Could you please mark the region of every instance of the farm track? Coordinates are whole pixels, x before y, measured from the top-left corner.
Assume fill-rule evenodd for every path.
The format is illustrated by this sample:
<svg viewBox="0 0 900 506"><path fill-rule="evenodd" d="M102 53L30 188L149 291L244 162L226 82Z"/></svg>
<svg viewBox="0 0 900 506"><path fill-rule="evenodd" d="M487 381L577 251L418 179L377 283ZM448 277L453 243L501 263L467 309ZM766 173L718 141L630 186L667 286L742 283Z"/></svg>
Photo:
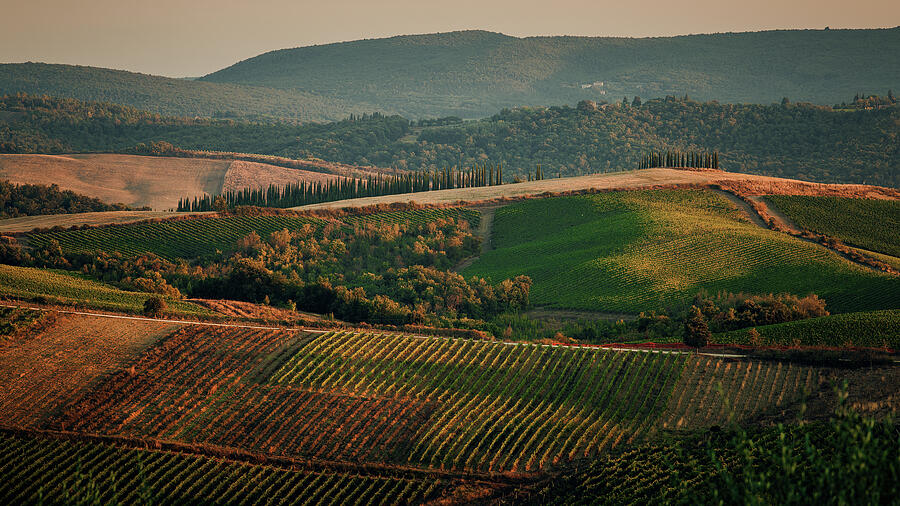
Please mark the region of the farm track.
<svg viewBox="0 0 900 506"><path fill-rule="evenodd" d="M482 238L481 250L479 255L465 259L454 268L455 272L460 272L471 265L481 257L485 252L490 251L493 247L491 240L492 227L496 210L503 205L493 205L495 206L473 207L470 209L477 209L480 213L479 226L478 224L477 235Z"/></svg>
<svg viewBox="0 0 900 506"><path fill-rule="evenodd" d="M879 273L884 272L882 269L858 260L844 252L802 235L805 231L781 211L761 196L750 196L749 199L763 207L768 214L774 218L778 227L783 228L781 232L832 251L848 261L854 264ZM770 230L774 230L765 223L760 215L745 201L731 193L720 190L715 190L736 204L743 213L748 215L753 223ZM875 253L858 247L853 248L859 250L862 255L872 257Z"/></svg>

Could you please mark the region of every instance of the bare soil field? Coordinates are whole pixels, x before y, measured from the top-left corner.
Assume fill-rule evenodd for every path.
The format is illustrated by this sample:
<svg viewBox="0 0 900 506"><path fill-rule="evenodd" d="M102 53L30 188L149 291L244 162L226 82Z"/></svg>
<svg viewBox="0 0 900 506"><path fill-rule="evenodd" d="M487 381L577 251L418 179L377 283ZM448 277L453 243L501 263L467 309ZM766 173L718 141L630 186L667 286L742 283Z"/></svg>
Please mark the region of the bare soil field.
<svg viewBox="0 0 900 506"><path fill-rule="evenodd" d="M546 193L558 193L591 189L606 190L648 188L665 185L719 185L726 189L740 189L742 193L755 195L774 194L831 195L894 199L900 198L900 190L862 185L812 183L796 180L711 170L696 171L676 169L655 168L631 171L552 179L474 188L463 188L345 200L302 206L294 209L313 209L357 207L398 202L416 202L424 204L444 204L462 201L479 202L511 198L519 198Z"/></svg>
<svg viewBox="0 0 900 506"><path fill-rule="evenodd" d="M56 184L61 188L97 198L108 203L123 203L132 207L148 206L155 210L175 209L180 198L214 194L248 187L259 188L274 184L282 185L304 181L324 181L338 176L326 173L280 167L263 163L225 159L161 157L111 154L39 155L0 154L0 179L7 179L14 183Z"/></svg>
<svg viewBox="0 0 900 506"><path fill-rule="evenodd" d="M0 155L0 179L8 179L14 183L56 184L61 188L97 198L108 203L122 203L134 207L148 206L156 210L176 209L179 198L220 192L231 161L107 154L59 155Z"/></svg>
<svg viewBox="0 0 900 506"><path fill-rule="evenodd" d="M73 401L105 375L117 370L157 340L177 330L182 325L160 321L120 320L76 315L56 315L54 321L37 333L27 334L0 347L0 426L34 427L58 408Z"/></svg>
<svg viewBox="0 0 900 506"><path fill-rule="evenodd" d="M225 176L222 191L230 191L242 189L249 187L255 189L266 188L272 184L284 186L301 182L323 182L337 178L340 176L318 172L287 168L249 161L235 160L231 164Z"/></svg>

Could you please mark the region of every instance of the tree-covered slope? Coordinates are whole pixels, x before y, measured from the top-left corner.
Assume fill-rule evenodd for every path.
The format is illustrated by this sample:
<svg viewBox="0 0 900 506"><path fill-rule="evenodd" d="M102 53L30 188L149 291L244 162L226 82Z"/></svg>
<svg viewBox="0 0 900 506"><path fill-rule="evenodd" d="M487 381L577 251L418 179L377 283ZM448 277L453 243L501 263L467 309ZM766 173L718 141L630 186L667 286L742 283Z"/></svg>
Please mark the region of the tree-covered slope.
<svg viewBox="0 0 900 506"><path fill-rule="evenodd" d="M821 103L838 103L857 92L881 91L900 86L900 64L884 55L900 50L900 28L873 30L804 30L698 35L658 38L562 37L513 37L481 30L375 39L271 51L201 78L205 81L293 89L375 104L412 117L445 115L482 116L502 107L569 103L584 99L621 99L622 95L652 97L674 94L733 102L771 103L784 97Z"/></svg>
<svg viewBox="0 0 900 506"><path fill-rule="evenodd" d="M0 95L22 93L107 102L130 106L158 114L173 116L255 119L279 119L295 121L325 121L343 118L351 113L370 112L378 109L366 104L351 104L342 100L300 91L177 79L96 67L32 63L18 64L0 64Z"/></svg>
<svg viewBox="0 0 900 506"><path fill-rule="evenodd" d="M334 162L415 170L503 162L506 180L542 165L547 176L574 175L635 168L648 151L682 150L718 151L721 165L725 170L825 182L864 183L900 187L899 107L846 111L805 104L769 105L739 105L676 99L645 101L640 106L616 104L598 108L584 101L577 107L551 107L508 109L484 120L463 122L446 119L431 127L396 116L373 115L323 124L254 123L225 120L181 119L156 116L130 107L35 97L0 97L0 153L30 153L104 152L128 150L139 143L166 141L180 148L251 153L297 158L315 157Z"/></svg>

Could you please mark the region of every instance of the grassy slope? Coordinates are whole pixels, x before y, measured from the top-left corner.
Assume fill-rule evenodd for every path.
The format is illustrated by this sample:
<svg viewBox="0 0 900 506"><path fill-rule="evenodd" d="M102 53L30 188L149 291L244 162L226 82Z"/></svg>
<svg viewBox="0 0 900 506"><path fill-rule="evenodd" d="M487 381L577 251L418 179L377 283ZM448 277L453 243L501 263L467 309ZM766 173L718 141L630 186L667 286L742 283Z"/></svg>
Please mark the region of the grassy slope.
<svg viewBox="0 0 900 506"><path fill-rule="evenodd" d="M495 217L492 241L495 249L484 255L463 273L500 279L523 273L533 278L532 303L549 307L633 313L657 309L691 297L701 290L755 293L788 292L804 295L813 292L825 299L832 313L900 307L900 281L896 277L880 274L847 262L825 248L750 224L727 199L708 191L636 191L528 201L499 209Z"/></svg>
<svg viewBox="0 0 900 506"><path fill-rule="evenodd" d="M900 310L885 310L834 315L780 324L756 327L764 345L791 345L797 342L804 345L833 346L843 346L848 345L870 347L879 347L886 346L893 349L900 349ZM748 344L747 329L715 334L712 342Z"/></svg>
<svg viewBox="0 0 900 506"><path fill-rule="evenodd" d="M126 291L101 283L84 279L58 271L0 265L0 296L30 299L43 297L52 302L57 301L76 304L98 309L132 312L142 311L144 301L153 294ZM210 311L190 303L178 301L171 301L168 308L172 313L194 315L212 315Z"/></svg>
<svg viewBox="0 0 900 506"><path fill-rule="evenodd" d="M800 227L838 238L847 243L863 248L893 256L900 256L900 201L892 200L878 200L814 196L795 196L774 195L766 197L775 207L783 212Z"/></svg>

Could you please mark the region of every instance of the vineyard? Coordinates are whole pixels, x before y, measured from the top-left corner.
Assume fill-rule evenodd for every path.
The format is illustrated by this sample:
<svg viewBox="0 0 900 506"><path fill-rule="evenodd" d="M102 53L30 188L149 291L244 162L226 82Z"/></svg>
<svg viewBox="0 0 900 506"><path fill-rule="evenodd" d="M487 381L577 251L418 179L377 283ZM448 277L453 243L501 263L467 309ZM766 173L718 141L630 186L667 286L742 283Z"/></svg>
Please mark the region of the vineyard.
<svg viewBox="0 0 900 506"><path fill-rule="evenodd" d="M761 343L765 345L790 345L799 344L811 346L830 346L887 347L895 350L900 349L900 310L877 311L832 315L811 319L758 327ZM713 341L721 343L747 343L747 329L715 334Z"/></svg>
<svg viewBox="0 0 900 506"><path fill-rule="evenodd" d="M0 501L6 504L34 504L44 502L58 504L254 504L296 504L300 497L307 504L419 504L442 496L452 490L454 482L420 476L407 478L353 473L317 472L238 462L181 453L118 447L110 444L77 442L0 433L0 466L4 479L0 485Z"/></svg>
<svg viewBox="0 0 900 506"><path fill-rule="evenodd" d="M4 296L50 303L75 304L98 309L131 312L141 312L144 302L152 295L148 293L124 291L102 283L85 279L60 271L4 265L0 264L0 295ZM172 314L194 315L213 315L209 310L185 301L170 301L169 310Z"/></svg>
<svg viewBox="0 0 900 506"><path fill-rule="evenodd" d="M776 208L782 211L799 226L805 229L837 238L846 243L896 257L900 255L900 237L897 232L900 228L900 200L886 200L813 196L770 195L766 197Z"/></svg>
<svg viewBox="0 0 900 506"><path fill-rule="evenodd" d="M752 225L727 198L706 190L659 190L615 192L586 196L537 199L498 208L493 224L492 249L462 273L497 280L523 274L532 278L531 302L549 308L634 313L667 307L695 296L699 291L743 293L792 293L803 296L813 292L825 300L831 313L900 308L900 278L878 273L850 263L827 248Z"/></svg>
<svg viewBox="0 0 900 506"><path fill-rule="evenodd" d="M104 375L120 370L125 363L134 358L159 339L175 331L179 325L166 322L138 321L68 315L58 315L39 335L13 341L0 348L0 421L0 425L15 425L21 427L36 427L46 418L82 395Z"/></svg>
<svg viewBox="0 0 900 506"><path fill-rule="evenodd" d="M662 429L705 427L727 419L718 385L721 381L727 393L745 401L740 420L791 404L819 381L813 369L769 363L733 363L711 358L693 358L683 354L631 353L589 348L558 347L375 333L330 332L325 334L243 329L186 328L149 349L130 369L114 376L68 408L50 426L62 430L206 444L326 462L386 463L469 472L531 472L554 467L642 440Z"/></svg>
<svg viewBox="0 0 900 506"><path fill-rule="evenodd" d="M286 215L262 216L197 217L190 219L123 225L81 230L48 232L29 235L29 242L36 247L46 247L52 239L58 241L63 250L71 252L91 252L96 251L119 252L127 256L135 256L151 253L167 259L201 257L232 249L237 241L251 232L255 232L263 237L281 229L295 230L309 224L319 228L329 221L318 218ZM442 218L464 219L473 226L477 225L479 215L477 211L461 208L419 209L347 216L342 218L342 222L351 225L368 223L389 224L405 222L419 224Z"/></svg>

